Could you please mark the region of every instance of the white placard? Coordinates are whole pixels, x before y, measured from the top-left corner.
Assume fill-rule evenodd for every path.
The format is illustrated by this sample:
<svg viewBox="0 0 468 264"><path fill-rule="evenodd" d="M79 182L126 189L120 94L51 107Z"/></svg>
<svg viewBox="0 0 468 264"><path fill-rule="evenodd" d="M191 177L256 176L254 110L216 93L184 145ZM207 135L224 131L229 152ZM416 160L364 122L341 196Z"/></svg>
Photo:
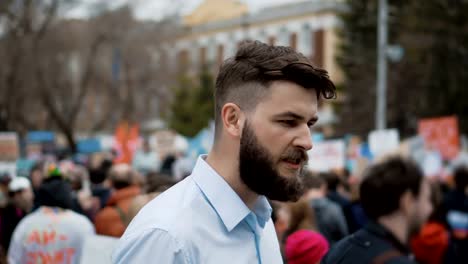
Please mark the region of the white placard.
<svg viewBox="0 0 468 264"><path fill-rule="evenodd" d="M397 129L387 129L385 130L376 130L371 132L368 139L369 143L370 150L374 157L374 158L380 156L388 154L393 152L397 150L399 146L399 133Z"/></svg>
<svg viewBox="0 0 468 264"><path fill-rule="evenodd" d="M313 147L308 153L309 158L308 169L315 171L321 172L328 171L334 169L341 169L345 168L346 151L345 150L345 141L340 139L336 140L328 140L316 143L315 143Z"/></svg>

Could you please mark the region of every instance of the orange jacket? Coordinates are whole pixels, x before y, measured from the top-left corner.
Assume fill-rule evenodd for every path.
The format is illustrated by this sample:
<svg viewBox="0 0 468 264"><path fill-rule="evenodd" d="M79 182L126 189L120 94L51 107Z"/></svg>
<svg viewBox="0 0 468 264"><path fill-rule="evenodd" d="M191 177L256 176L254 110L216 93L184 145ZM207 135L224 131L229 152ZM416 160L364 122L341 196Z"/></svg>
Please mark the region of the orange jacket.
<svg viewBox="0 0 468 264"><path fill-rule="evenodd" d="M112 194L106 206L97 214L94 222L97 234L109 236L118 237L122 236L124 232L126 227L124 219L127 216L130 204L134 197L140 194L140 188L137 186L131 186L116 191Z"/></svg>

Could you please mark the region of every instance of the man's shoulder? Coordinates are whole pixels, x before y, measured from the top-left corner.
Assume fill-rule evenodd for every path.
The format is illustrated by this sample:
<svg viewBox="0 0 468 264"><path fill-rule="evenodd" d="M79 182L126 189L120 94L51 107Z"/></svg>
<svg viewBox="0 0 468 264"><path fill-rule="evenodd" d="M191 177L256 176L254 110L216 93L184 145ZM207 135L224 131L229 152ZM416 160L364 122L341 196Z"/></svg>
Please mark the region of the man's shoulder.
<svg viewBox="0 0 468 264"><path fill-rule="evenodd" d="M131 222L123 237L137 234L147 230L152 230L154 229L163 230L174 236L182 234L190 234L196 225L204 222L202 218L212 218L214 213L211 209L209 203L205 201L203 195L191 178L188 177L171 188L159 195L142 208L135 218Z"/></svg>
<svg viewBox="0 0 468 264"><path fill-rule="evenodd" d="M325 258L323 263L330 264L330 263L337 264L355 263L358 258L361 263L371 263L378 257L388 253L390 254L389 259L383 262L387 264L408 263L414 263L407 257L399 253L385 240L371 233L364 229L362 229L348 236L334 245Z"/></svg>

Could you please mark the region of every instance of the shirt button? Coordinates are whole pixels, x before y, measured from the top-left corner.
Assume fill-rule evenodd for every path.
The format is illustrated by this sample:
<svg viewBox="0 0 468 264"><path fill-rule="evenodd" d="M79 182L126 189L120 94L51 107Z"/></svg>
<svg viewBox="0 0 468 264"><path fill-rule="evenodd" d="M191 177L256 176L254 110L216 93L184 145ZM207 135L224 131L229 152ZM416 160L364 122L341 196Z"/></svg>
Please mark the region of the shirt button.
<svg viewBox="0 0 468 264"><path fill-rule="evenodd" d="M367 247L368 247L372 244L371 243L370 241L366 241L364 245Z"/></svg>

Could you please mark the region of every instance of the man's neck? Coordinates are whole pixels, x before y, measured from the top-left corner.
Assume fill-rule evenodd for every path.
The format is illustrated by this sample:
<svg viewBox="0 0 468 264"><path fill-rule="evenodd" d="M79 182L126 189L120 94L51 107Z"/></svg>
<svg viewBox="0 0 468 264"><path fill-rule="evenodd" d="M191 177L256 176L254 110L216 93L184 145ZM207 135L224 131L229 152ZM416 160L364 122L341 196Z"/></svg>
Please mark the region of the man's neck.
<svg viewBox="0 0 468 264"><path fill-rule="evenodd" d="M394 237L400 241L403 245L408 245L408 226L407 222L402 215L401 215L397 213L387 216L380 217L377 222L386 228L386 229L392 233Z"/></svg>
<svg viewBox="0 0 468 264"><path fill-rule="evenodd" d="M216 153L216 150L213 149L208 155L205 161L219 174L238 195L245 204L251 209L253 208L259 196L259 195L254 192L247 187L242 181L239 174L238 166L238 162L232 162L233 159L230 159L224 155L223 157Z"/></svg>

